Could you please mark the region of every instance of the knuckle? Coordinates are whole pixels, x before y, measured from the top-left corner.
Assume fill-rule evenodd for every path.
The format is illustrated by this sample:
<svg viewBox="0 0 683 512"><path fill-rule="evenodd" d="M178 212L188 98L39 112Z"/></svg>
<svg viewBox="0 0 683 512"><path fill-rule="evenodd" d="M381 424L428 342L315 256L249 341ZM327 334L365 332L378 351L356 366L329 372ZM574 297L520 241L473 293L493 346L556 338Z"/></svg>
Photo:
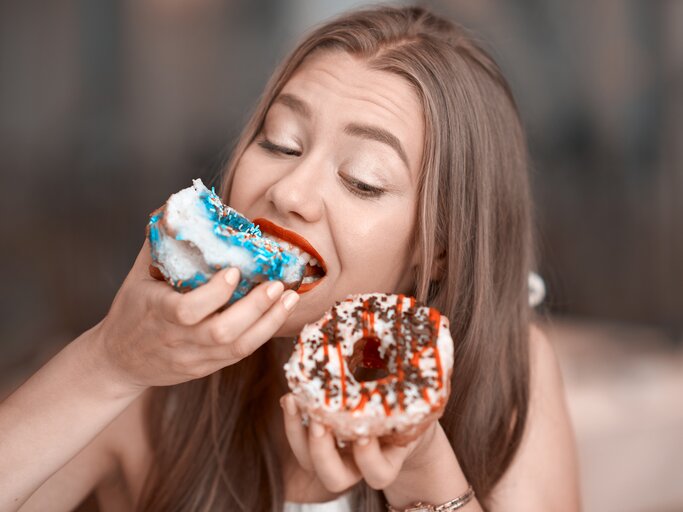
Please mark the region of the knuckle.
<svg viewBox="0 0 683 512"><path fill-rule="evenodd" d="M174 296L170 294L163 294L158 293L149 295L148 308L155 310L158 308L160 312L160 316L164 318L165 321L174 321Z"/></svg>
<svg viewBox="0 0 683 512"><path fill-rule="evenodd" d="M240 358L238 359L243 359L247 357L251 354L251 350L250 350L248 345L244 339L238 339L233 343L232 347L232 351L235 357Z"/></svg>
<svg viewBox="0 0 683 512"><path fill-rule="evenodd" d="M171 370L175 373L184 375L188 373L188 369L190 366L188 357L184 355L182 356L178 355L170 362Z"/></svg>
<svg viewBox="0 0 683 512"><path fill-rule="evenodd" d="M377 490L383 489L389 486L397 477L398 473L392 469L390 470L379 472L374 476L374 484L373 488Z"/></svg>
<svg viewBox="0 0 683 512"><path fill-rule="evenodd" d="M232 340L230 333L229 327L223 323L219 322L214 322L209 328L209 335L212 341L216 343L223 344L231 342Z"/></svg>
<svg viewBox="0 0 683 512"><path fill-rule="evenodd" d="M184 340L167 336L165 339L164 345L167 349L174 350L178 350L183 344Z"/></svg>
<svg viewBox="0 0 683 512"><path fill-rule="evenodd" d="M339 479L332 478L334 479L327 479L327 481L323 482L327 490L334 493L338 493L344 491L347 487L344 482Z"/></svg>
<svg viewBox="0 0 683 512"><path fill-rule="evenodd" d="M180 300L177 304L175 308L175 318L178 324L188 326L195 324L195 315L193 310L190 305L186 301Z"/></svg>
<svg viewBox="0 0 683 512"><path fill-rule="evenodd" d="M366 482L372 489L377 490L381 490L388 486L390 482L389 483L386 479L380 478L374 477L376 478L366 478Z"/></svg>
<svg viewBox="0 0 683 512"><path fill-rule="evenodd" d="M198 365L196 365L189 368L188 369L188 376L195 379L203 377L209 373L204 366Z"/></svg>

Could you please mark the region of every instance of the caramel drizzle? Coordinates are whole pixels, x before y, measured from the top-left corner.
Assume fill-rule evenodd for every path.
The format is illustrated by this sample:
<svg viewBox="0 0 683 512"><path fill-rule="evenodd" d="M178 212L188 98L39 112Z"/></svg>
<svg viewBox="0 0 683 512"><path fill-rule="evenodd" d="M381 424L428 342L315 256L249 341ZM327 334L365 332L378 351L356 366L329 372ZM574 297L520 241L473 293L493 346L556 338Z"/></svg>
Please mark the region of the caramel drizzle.
<svg viewBox="0 0 683 512"><path fill-rule="evenodd" d="M329 362L328 343L328 337L327 332L323 331L324 360L326 363L324 369L325 378L324 376L325 401L325 404L328 405L330 400L329 391L330 386L329 385L331 379L329 370L327 367L327 362ZM326 321L323 326L325 326L330 322Z"/></svg>
<svg viewBox="0 0 683 512"><path fill-rule="evenodd" d="M321 327L324 356L323 369L323 385L325 392L325 404L330 405L330 387L331 375L327 367L330 360L328 344L336 341L337 354L340 366L341 398L342 409L346 409L347 402L345 361L343 355L341 342L337 338L338 318L334 307L330 318L325 321ZM435 308L429 308L429 321L432 327L429 341L421 349L417 348L418 336L414 335L410 337L411 349L410 366L416 369L421 374L419 362L423 353L429 349L433 350L438 379L437 389L443 389L443 372L437 342L440 325L440 314ZM376 388L371 391L361 382L361 397L359 402L351 411L362 410L375 394L379 393L386 416L391 416L392 411L382 387L388 385L390 375L375 381ZM375 312L370 308L376 305L367 299L363 301L361 312L361 319L363 338L375 337ZM405 410L405 396L403 384L405 375L402 357L404 351L396 350L397 381L396 386L397 400L400 410ZM400 347L405 338L403 323L404 316L403 303L405 296L399 294L396 302L395 325L396 335L395 346ZM422 389L422 397L431 407L433 411L441 404L431 404L426 385ZM304 354L304 342L300 335L299 342L301 352L300 361L303 366ZM416 301L414 297L409 297L410 303L409 310L415 311ZM332 336L332 340L329 339L329 332Z"/></svg>
<svg viewBox="0 0 683 512"><path fill-rule="evenodd" d="M429 318L431 322L433 327L433 331L432 340L434 340L434 353L435 363L437 368L438 382L438 388L442 389L443 385L443 381L442 377L443 375L438 346L436 343L439 334L441 314L434 308L429 308Z"/></svg>
<svg viewBox="0 0 683 512"><path fill-rule="evenodd" d="M346 395L346 385L345 364L342 352L342 344L337 342L337 349L339 360L340 372L341 388L342 408L345 409L346 407L347 396Z"/></svg>
<svg viewBox="0 0 683 512"><path fill-rule="evenodd" d="M303 339L301 335L299 335L298 340L299 347L300 353L300 367L303 368L304 360L304 343Z"/></svg>
<svg viewBox="0 0 683 512"><path fill-rule="evenodd" d="M397 400L401 412L405 410L404 378L404 371L402 361L402 356L401 351L397 351L397 357L396 361L398 382L397 383ZM404 337L402 329L402 314L404 297L402 294L397 297L396 310L395 324L397 339L396 344L404 342ZM414 300L411 296L411 308L414 302ZM415 342L415 340L411 340L411 347Z"/></svg>

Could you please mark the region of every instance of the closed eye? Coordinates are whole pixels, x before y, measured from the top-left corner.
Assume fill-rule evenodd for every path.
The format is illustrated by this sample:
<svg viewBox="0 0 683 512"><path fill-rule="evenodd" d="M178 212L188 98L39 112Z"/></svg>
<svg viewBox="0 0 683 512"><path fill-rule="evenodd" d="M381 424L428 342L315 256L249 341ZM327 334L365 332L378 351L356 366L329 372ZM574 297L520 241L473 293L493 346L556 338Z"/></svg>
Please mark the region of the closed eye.
<svg viewBox="0 0 683 512"><path fill-rule="evenodd" d="M346 188L353 194L363 198L379 198L385 191L384 189L372 186L349 176L340 174Z"/></svg>
<svg viewBox="0 0 683 512"><path fill-rule="evenodd" d="M257 142L260 147L271 153L278 154L283 154L289 156L301 156L301 152L295 149L288 148L274 143L265 138Z"/></svg>
<svg viewBox="0 0 683 512"><path fill-rule="evenodd" d="M373 186L341 173L340 176L345 186L350 192L359 197L367 199L377 198L381 196L386 190ZM270 153L289 156L299 157L302 153L301 151L276 144L265 138L256 142L259 146Z"/></svg>

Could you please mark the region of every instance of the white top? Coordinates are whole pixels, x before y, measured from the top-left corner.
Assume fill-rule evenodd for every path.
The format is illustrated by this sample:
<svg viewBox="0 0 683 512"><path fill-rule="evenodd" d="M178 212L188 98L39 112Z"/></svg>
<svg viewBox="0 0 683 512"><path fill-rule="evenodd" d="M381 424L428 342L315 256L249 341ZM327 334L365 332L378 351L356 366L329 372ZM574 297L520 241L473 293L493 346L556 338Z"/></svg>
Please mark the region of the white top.
<svg viewBox="0 0 683 512"><path fill-rule="evenodd" d="M284 512L352 512L352 492L347 492L334 500L320 503L306 503L284 502Z"/></svg>
<svg viewBox="0 0 683 512"><path fill-rule="evenodd" d="M538 274L534 272L530 272L528 279L529 297L529 303L531 307L536 307L542 302L545 297L546 293L546 289L544 281Z"/></svg>

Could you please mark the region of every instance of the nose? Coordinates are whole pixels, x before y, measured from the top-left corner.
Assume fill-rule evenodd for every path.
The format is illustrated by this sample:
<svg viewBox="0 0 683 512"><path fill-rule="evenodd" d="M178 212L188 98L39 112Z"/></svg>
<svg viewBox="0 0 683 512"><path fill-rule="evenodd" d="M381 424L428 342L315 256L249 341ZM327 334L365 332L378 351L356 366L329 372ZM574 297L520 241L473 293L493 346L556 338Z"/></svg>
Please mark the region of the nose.
<svg viewBox="0 0 683 512"><path fill-rule="evenodd" d="M322 164L320 159L310 158L301 158L294 163L290 169L267 189L265 196L266 200L272 203L277 211L284 217L295 215L308 222L315 222L323 216L324 206L321 183L322 175Z"/></svg>

